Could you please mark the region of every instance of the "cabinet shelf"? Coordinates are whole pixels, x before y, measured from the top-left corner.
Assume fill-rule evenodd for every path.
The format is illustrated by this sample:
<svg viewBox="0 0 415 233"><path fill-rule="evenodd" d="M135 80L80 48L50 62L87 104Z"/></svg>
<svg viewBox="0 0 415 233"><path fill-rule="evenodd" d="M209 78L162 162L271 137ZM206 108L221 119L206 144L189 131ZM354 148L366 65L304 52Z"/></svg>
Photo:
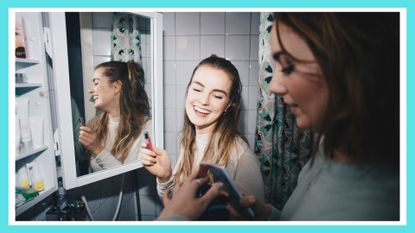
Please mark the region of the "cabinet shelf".
<svg viewBox="0 0 415 233"><path fill-rule="evenodd" d="M25 68L35 65L39 64L39 61L37 60L32 59L28 59L16 58L16 70L24 69Z"/></svg>
<svg viewBox="0 0 415 233"><path fill-rule="evenodd" d="M16 153L16 161L20 160L27 157L40 153L48 149L48 145L47 147L46 145L41 147L35 148L32 147L21 150L19 153Z"/></svg>
<svg viewBox="0 0 415 233"><path fill-rule="evenodd" d="M16 216L17 216L24 212L44 199L50 195L57 190L57 187L52 187L50 188L45 190L39 193L39 196L35 197L35 198L25 202L25 203L17 207L16 208Z"/></svg>
<svg viewBox="0 0 415 233"><path fill-rule="evenodd" d="M38 83L16 83L16 93L15 91L16 96L20 96L33 90L37 88L42 86L42 84Z"/></svg>

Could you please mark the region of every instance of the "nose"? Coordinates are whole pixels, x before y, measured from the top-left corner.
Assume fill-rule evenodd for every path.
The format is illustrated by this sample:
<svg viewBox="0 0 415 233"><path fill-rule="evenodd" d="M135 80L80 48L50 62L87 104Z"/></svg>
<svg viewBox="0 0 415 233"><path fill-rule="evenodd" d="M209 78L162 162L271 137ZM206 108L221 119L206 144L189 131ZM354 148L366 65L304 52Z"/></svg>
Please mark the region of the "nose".
<svg viewBox="0 0 415 233"><path fill-rule="evenodd" d="M287 89L284 83L281 71L278 71L276 68L273 73L271 83L270 81L269 89L272 93L276 94L283 95L287 93Z"/></svg>
<svg viewBox="0 0 415 233"><path fill-rule="evenodd" d="M205 106L208 105L209 105L209 100L210 96L209 93L201 93L199 100L200 103Z"/></svg>

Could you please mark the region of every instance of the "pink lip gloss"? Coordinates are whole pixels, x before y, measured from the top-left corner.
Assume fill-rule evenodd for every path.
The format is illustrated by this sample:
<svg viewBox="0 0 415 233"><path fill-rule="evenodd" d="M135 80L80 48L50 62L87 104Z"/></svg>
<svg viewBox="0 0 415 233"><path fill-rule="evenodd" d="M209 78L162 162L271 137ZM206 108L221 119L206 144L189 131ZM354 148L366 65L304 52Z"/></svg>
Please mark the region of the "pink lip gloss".
<svg viewBox="0 0 415 233"><path fill-rule="evenodd" d="M148 132L146 132L144 133L144 137L146 144L146 149L148 149L152 151L153 151L153 148L151 140Z"/></svg>

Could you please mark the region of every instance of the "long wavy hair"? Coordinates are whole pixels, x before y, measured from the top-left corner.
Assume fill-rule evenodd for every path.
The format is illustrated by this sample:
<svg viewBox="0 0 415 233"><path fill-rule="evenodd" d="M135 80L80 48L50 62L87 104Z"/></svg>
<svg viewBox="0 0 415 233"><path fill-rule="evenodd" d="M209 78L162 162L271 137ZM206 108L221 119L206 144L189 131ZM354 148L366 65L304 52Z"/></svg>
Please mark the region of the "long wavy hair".
<svg viewBox="0 0 415 233"><path fill-rule="evenodd" d="M329 98L327 107L324 113L324 125L319 134L319 139L315 141L317 144L324 135L324 149L326 156L333 158L336 152L345 153L354 163L377 164L387 164L396 167L399 163L399 20L399 13L384 12L322 13L275 13L276 34L280 38L278 25L283 24L287 26L304 39L321 67L322 75L328 87ZM281 48L285 50L283 45L279 39Z"/></svg>
<svg viewBox="0 0 415 233"><path fill-rule="evenodd" d="M109 80L110 83L121 81L121 87L119 104L120 110L120 119L116 137L111 150L112 155L122 162L126 159L131 148L135 140L140 134L145 123L149 120L150 114L150 110L148 97L144 87L145 82L143 69L140 65L133 61L126 62L116 61L110 61L99 64L95 69L101 68L105 69L104 74ZM101 112L89 122L90 127L96 131L99 139L102 142L106 142L108 135L107 125L109 117L107 112Z"/></svg>
<svg viewBox="0 0 415 233"><path fill-rule="evenodd" d="M200 62L193 71L192 76L187 86L186 93L186 97L195 73L198 68L202 66L207 66L224 71L232 82L229 101L229 107L219 118L216 123L215 127L211 133L208 143L206 147L202 161L213 163L219 165L226 166L235 148L235 143L237 138L240 138L246 141L245 137L240 133L239 128L241 101L241 95L242 87L238 71L234 65L229 61L214 54ZM194 167L194 160L196 145L195 141L196 135L195 125L191 123L185 111L182 133L181 145L183 152L183 157L174 176L174 179L179 182L190 175Z"/></svg>

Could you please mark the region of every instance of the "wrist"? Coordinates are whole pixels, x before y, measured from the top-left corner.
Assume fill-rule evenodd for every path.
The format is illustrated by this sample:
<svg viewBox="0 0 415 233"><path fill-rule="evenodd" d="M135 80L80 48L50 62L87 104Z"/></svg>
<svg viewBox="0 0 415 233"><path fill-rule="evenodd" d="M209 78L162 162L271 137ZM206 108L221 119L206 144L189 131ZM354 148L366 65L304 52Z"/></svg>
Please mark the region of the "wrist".
<svg viewBox="0 0 415 233"><path fill-rule="evenodd" d="M100 154L103 149L103 146L99 145L97 146L92 150L91 151L93 154L95 158L98 154Z"/></svg>
<svg viewBox="0 0 415 233"><path fill-rule="evenodd" d="M172 172L170 168L166 173L166 174L159 177L158 177L160 182L164 183L170 180L171 176L172 176Z"/></svg>

